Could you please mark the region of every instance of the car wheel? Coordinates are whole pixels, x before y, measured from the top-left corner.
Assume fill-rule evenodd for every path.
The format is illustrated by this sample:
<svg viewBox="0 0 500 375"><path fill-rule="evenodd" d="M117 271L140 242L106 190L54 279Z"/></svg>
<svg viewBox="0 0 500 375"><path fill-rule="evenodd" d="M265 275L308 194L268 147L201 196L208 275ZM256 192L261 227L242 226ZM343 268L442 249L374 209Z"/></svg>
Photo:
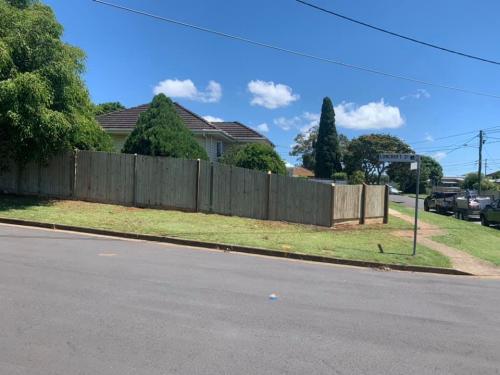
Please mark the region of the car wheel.
<svg viewBox="0 0 500 375"><path fill-rule="evenodd" d="M488 227L489 226L489 222L488 221L484 215L481 215L481 225Z"/></svg>
<svg viewBox="0 0 500 375"><path fill-rule="evenodd" d="M424 203L424 211L428 212L430 210L428 205Z"/></svg>

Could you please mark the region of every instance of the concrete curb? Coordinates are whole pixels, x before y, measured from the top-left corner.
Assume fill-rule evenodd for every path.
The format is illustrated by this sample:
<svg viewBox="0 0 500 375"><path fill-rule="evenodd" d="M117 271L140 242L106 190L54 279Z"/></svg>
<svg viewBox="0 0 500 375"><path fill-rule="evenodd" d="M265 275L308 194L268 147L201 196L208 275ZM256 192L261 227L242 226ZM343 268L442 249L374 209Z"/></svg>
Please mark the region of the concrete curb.
<svg viewBox="0 0 500 375"><path fill-rule="evenodd" d="M216 243L162 236L121 232L109 230L39 222L18 219L0 218L0 223L16 225L69 231L107 236L121 238L143 240L147 241L169 243L187 246L197 247L260 255L299 260L361 267L376 268L387 268L392 270L453 275L458 275L473 276L472 274L454 269L433 267L404 265L388 264L366 261L344 259L297 253L293 253L268 249Z"/></svg>

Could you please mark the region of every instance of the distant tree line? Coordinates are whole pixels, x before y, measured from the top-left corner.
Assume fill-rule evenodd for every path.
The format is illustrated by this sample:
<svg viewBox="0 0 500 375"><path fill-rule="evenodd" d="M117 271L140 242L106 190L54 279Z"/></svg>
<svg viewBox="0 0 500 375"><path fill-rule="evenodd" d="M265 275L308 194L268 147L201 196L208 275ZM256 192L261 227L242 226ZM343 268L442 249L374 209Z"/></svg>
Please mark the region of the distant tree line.
<svg viewBox="0 0 500 375"><path fill-rule="evenodd" d="M411 171L408 164L391 164L379 161L379 154L384 153L416 153L409 145L399 138L388 134L373 134L363 135L349 140L345 135L337 133L333 104L329 98L324 98L319 125L306 132L298 134L295 138L295 144L290 155L300 158L302 167L312 170L317 178L331 179L336 180L343 176L351 183L359 183L378 184L390 181L396 182L402 191L413 193L416 189L416 171ZM434 159L427 156L422 156L420 186L423 190L426 186L438 183L443 175L442 166Z"/></svg>

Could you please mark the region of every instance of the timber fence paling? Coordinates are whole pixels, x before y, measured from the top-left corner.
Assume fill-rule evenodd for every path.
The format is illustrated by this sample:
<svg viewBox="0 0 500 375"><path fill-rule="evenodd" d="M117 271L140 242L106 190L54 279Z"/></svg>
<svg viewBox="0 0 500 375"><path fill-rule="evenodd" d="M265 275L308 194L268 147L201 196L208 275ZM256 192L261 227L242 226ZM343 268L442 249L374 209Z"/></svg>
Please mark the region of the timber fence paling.
<svg viewBox="0 0 500 375"><path fill-rule="evenodd" d="M272 175L271 182L270 207L270 219L284 221L325 226L330 226L331 216L330 207L331 185L309 181L292 177L277 175Z"/></svg>
<svg viewBox="0 0 500 375"><path fill-rule="evenodd" d="M385 186L381 185L366 185L365 218L377 218L384 217L384 212L385 190Z"/></svg>
<svg viewBox="0 0 500 375"><path fill-rule="evenodd" d="M335 185L335 190L333 208L333 216L335 222L355 220L359 220L361 216L361 203L362 185Z"/></svg>
<svg viewBox="0 0 500 375"><path fill-rule="evenodd" d="M134 155L126 154L118 154L102 152L79 151L77 154L74 195L77 198L85 200L107 203L116 203L130 205L133 203L134 188Z"/></svg>
<svg viewBox="0 0 500 375"><path fill-rule="evenodd" d="M178 159L163 157L154 157L138 155L137 160L137 182L136 197L137 205L144 206L171 208L176 208L188 211L196 211L196 196L197 160Z"/></svg>
<svg viewBox="0 0 500 375"><path fill-rule="evenodd" d="M71 197L82 200L106 203L177 209L187 211L198 211L260 219L276 220L330 227L337 222L371 218L387 218L387 186L335 185L235 167L214 162L89 151L77 151L64 153L51 159L46 165L36 162L27 164L20 175L15 163L9 163L9 169L0 173L0 192L32 194L63 198Z"/></svg>

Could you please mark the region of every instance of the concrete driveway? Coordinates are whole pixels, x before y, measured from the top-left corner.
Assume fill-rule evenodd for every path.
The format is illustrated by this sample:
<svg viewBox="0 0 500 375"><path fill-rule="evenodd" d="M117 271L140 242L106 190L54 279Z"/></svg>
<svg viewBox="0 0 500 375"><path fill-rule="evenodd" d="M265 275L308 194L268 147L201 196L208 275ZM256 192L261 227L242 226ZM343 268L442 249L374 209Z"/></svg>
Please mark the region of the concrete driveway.
<svg viewBox="0 0 500 375"><path fill-rule="evenodd" d="M180 247L0 225L0 374L13 374L274 374L498 374L500 367L500 281L470 278L394 272L384 272ZM279 298L273 301L267 297L275 292Z"/></svg>

